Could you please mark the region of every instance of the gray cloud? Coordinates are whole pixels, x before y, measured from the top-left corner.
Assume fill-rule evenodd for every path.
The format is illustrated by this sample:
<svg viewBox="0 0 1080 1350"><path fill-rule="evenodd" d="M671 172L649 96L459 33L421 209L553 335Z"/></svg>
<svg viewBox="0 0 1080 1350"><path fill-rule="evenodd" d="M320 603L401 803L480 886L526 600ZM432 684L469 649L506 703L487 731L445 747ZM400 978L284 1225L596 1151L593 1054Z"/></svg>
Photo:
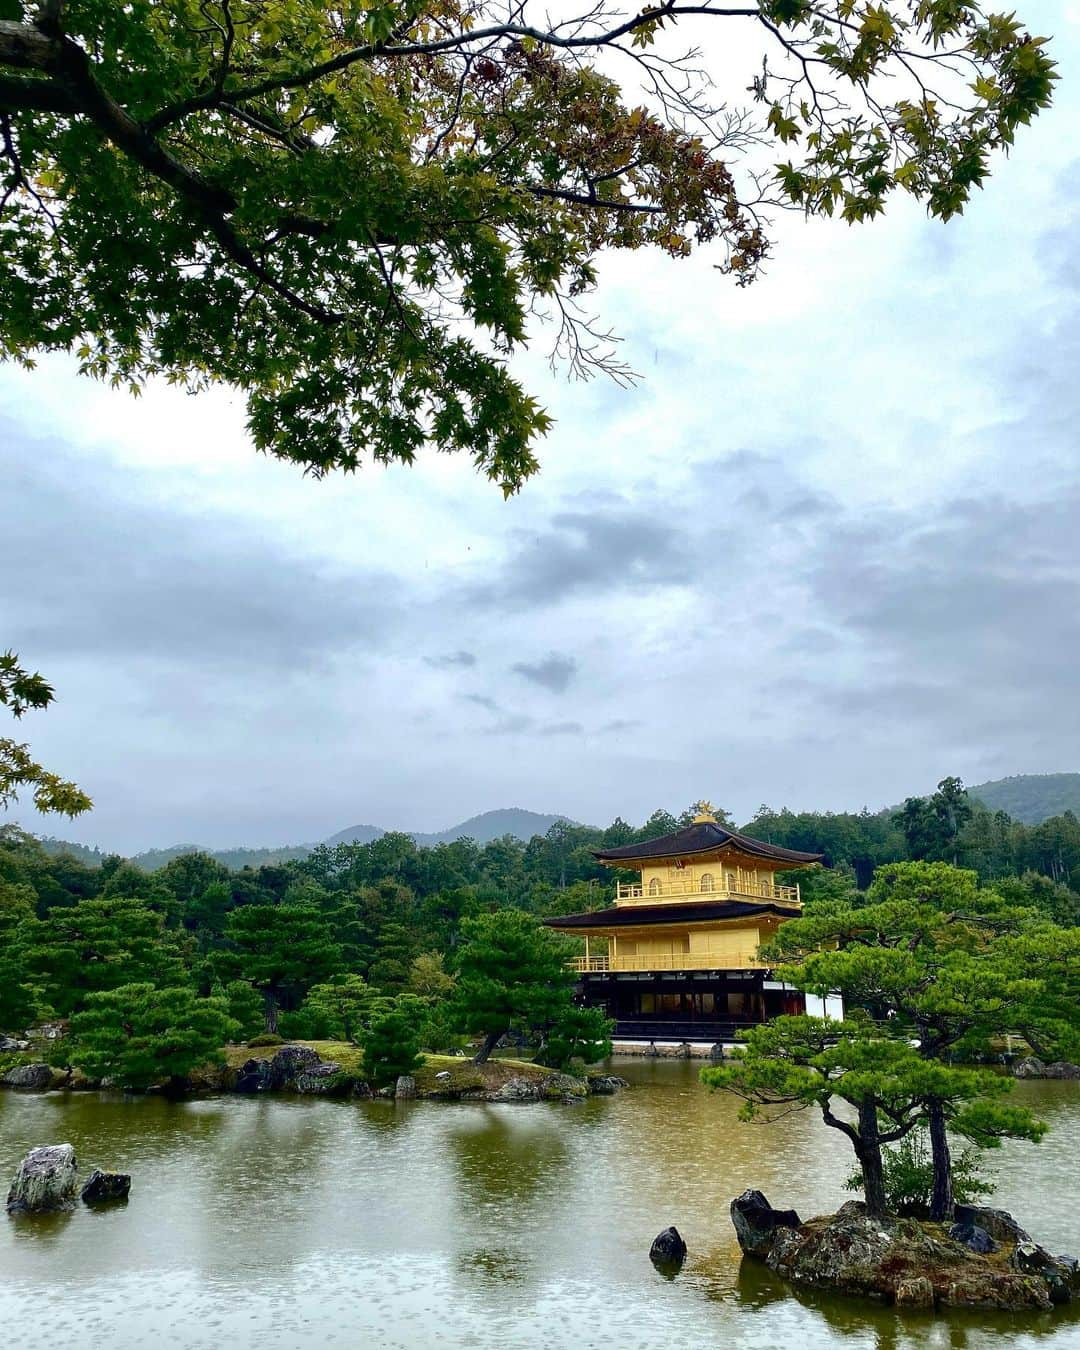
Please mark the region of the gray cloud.
<svg viewBox="0 0 1080 1350"><path fill-rule="evenodd" d="M513 664L511 670L525 679L554 693L563 694L577 674L577 661L572 657L553 652L546 657L533 663L521 662Z"/></svg>
<svg viewBox="0 0 1080 1350"><path fill-rule="evenodd" d="M477 663L477 658L473 653L463 650L445 654L436 657L425 657L424 659L427 664L437 669L467 669L475 667Z"/></svg>
<svg viewBox="0 0 1080 1350"><path fill-rule="evenodd" d="M499 712L500 705L497 700L491 696L474 693L468 693L463 696L466 701L473 703L493 713Z"/></svg>
<svg viewBox="0 0 1080 1350"><path fill-rule="evenodd" d="M1075 454L1080 411L1080 199L1070 146L1074 110L1065 97L1020 143L964 218L944 230L901 210L864 232L780 223L790 238L750 297L716 290L715 326L686 318L716 279L708 259L611 271L605 298L617 310L631 360L651 376L633 395L527 379L557 416L540 477L505 507L463 462L311 485L283 466L233 454L238 421L219 430L188 401L85 393L62 362L40 378L0 368L0 472L4 472L5 622L0 635L57 684L59 703L24 728L40 758L94 791L96 812L74 824L28 823L120 849L185 840L255 844L319 838L358 820L427 831L511 801L598 822L693 800L719 780L731 811L744 820L759 802L833 808L892 803L956 770L967 779L1080 766L1074 673L1080 662L1080 495ZM171 463L161 410L189 435L182 464ZM1061 42L1074 62L1080 45L1070 29Z"/></svg>
<svg viewBox="0 0 1080 1350"><path fill-rule="evenodd" d="M942 504L934 519L921 511L877 513L819 535L805 573L811 608L823 626L796 630L787 645L810 661L801 685L833 720L876 722L895 719L920 733L962 744L1011 743L1018 757L1046 733L1076 744L1074 718L1061 719L1061 709L1070 702L1080 664L1080 575L1074 544L1080 532L1080 489L1068 493L1021 502L1009 497L955 498ZM841 638L858 643L858 663L851 677L839 679L829 667ZM812 665L814 655L823 658L820 670Z"/></svg>
<svg viewBox="0 0 1080 1350"><path fill-rule="evenodd" d="M553 736L578 735L584 733L584 727L580 722L566 721L544 725L539 728L538 734L548 737Z"/></svg>
<svg viewBox="0 0 1080 1350"><path fill-rule="evenodd" d="M70 453L54 442L34 442L11 423L0 424L0 463L10 508L4 511L6 615L5 639L20 644L33 664L72 655L122 662L144 660L193 662L203 671L226 667L245 671L299 669L355 646L369 649L385 640L394 625L398 580L374 567L356 570L294 553L272 539L258 523L232 515L193 510L187 501L158 501L140 480Z"/></svg>
<svg viewBox="0 0 1080 1350"><path fill-rule="evenodd" d="M535 725L535 719L523 714L514 714L506 717L496 724L485 729L485 734L491 736L497 736L518 735L531 730Z"/></svg>
<svg viewBox="0 0 1080 1350"><path fill-rule="evenodd" d="M499 581L473 587L466 598L477 605L506 609L551 606L576 595L643 591L688 583L694 574L683 533L656 520L653 511L626 504L617 507L600 501L594 511L562 511L551 516L549 526L534 533L519 532L515 547L500 570Z"/></svg>

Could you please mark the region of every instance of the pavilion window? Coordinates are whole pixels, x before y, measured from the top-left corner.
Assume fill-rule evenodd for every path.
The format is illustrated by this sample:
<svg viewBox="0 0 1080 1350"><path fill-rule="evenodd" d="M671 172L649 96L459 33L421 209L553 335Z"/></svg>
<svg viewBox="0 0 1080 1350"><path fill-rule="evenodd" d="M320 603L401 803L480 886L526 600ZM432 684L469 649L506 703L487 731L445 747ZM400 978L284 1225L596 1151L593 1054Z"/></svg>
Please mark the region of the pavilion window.
<svg viewBox="0 0 1080 1350"><path fill-rule="evenodd" d="M700 888L701 892L706 893L714 892L714 879L712 873L705 873L701 876L700 883Z"/></svg>
<svg viewBox="0 0 1080 1350"><path fill-rule="evenodd" d="M655 876L649 883L649 895L660 895L661 883Z"/></svg>

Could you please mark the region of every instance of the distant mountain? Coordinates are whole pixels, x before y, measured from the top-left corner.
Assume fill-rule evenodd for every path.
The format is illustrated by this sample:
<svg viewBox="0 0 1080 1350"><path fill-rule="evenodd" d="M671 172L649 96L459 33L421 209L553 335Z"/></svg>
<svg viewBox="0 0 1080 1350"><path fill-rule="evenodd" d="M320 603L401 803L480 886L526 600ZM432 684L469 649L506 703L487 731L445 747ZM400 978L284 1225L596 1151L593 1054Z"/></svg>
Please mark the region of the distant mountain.
<svg viewBox="0 0 1080 1350"><path fill-rule="evenodd" d="M334 845L346 843L353 843L366 844L383 836L387 831L379 827L368 825L357 825L343 830L323 841L328 845Z"/></svg>
<svg viewBox="0 0 1080 1350"><path fill-rule="evenodd" d="M485 812L442 831L433 833L408 832L419 846L429 847L463 838L471 838L481 845L509 834L526 843L535 835L543 835L556 823L569 820L566 816L542 814L519 808L509 808ZM368 825L359 825L339 832L325 841L329 845L352 842L366 843L382 836L387 831Z"/></svg>
<svg viewBox="0 0 1080 1350"><path fill-rule="evenodd" d="M1080 773L1016 775L968 787L969 796L979 799L992 811L1003 810L1015 819L1029 825L1037 824L1050 817L1058 815L1069 809L1080 816Z"/></svg>
<svg viewBox="0 0 1080 1350"><path fill-rule="evenodd" d="M168 848L147 850L132 856L129 861L144 871L155 871L164 866L176 857L193 853L205 853L221 864L233 870L239 870L246 866L256 868L261 866L278 864L307 857L311 851L311 845L300 845L262 848L247 848L239 847L221 850L202 848L196 845L177 845Z"/></svg>
<svg viewBox="0 0 1080 1350"><path fill-rule="evenodd" d="M50 836L40 836L38 841L46 852L53 855L65 855L72 856L85 865L91 867L100 866L107 854L98 849L81 844L63 840Z"/></svg>
<svg viewBox="0 0 1080 1350"><path fill-rule="evenodd" d="M557 822L570 820L564 816L538 813L518 808L487 811L438 833L411 833L418 845L428 847L468 837L481 845L509 834L527 843L534 835L544 834ZM163 867L178 856L198 852L205 853L230 869L278 864L307 857L315 846L308 844L262 848L236 848L216 850L189 844L146 850L132 856L129 861L144 871L151 872ZM41 844L51 853L69 853L90 866L100 865L107 854L83 845L49 837L40 839ZM331 845L346 843L369 843L383 836L388 831L372 825L358 825L341 831L322 842Z"/></svg>

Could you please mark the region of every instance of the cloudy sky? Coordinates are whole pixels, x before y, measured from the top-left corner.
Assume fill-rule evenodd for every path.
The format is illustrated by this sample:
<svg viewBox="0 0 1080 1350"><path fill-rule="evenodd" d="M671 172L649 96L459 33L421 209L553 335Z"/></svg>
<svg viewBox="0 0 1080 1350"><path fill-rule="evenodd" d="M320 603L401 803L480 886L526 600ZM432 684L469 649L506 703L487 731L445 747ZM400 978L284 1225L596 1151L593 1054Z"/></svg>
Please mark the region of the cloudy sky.
<svg viewBox="0 0 1080 1350"><path fill-rule="evenodd" d="M355 823L434 831L487 808L517 805L601 823L708 796L744 819L759 805L845 809L890 804L954 772L973 782L1010 773L1079 770L1080 541L1080 195L1075 131L1080 113L1080 8L1041 3L1020 11L1054 42L1063 77L1056 106L1020 142L963 219L941 227L905 204L869 227L781 222L775 260L759 284L737 291L704 253L682 264L644 256L608 262L598 303L643 381L629 393L602 381L576 386L548 373L541 350L522 359L521 371L557 417L538 478L510 503L465 465L433 454L413 470L374 470L321 484L255 454L244 438L242 406L225 391L193 399L157 389L138 402L78 379L64 360L46 361L32 374L0 368L0 451L5 579L1 638L57 686L58 704L20 724L41 759L91 792L96 810L75 824L14 812L27 827L124 851L179 842L258 845L313 840Z"/></svg>

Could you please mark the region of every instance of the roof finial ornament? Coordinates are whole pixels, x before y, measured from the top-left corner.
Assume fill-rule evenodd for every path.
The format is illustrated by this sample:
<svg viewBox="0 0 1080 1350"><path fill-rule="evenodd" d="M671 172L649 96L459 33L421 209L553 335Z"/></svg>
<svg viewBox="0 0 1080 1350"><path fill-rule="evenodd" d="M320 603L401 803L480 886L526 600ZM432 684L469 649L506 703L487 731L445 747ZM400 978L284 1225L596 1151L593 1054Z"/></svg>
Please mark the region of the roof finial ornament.
<svg viewBox="0 0 1080 1350"><path fill-rule="evenodd" d="M693 824L717 823L717 821L712 804L706 800L701 800L696 803L697 813L693 820Z"/></svg>

